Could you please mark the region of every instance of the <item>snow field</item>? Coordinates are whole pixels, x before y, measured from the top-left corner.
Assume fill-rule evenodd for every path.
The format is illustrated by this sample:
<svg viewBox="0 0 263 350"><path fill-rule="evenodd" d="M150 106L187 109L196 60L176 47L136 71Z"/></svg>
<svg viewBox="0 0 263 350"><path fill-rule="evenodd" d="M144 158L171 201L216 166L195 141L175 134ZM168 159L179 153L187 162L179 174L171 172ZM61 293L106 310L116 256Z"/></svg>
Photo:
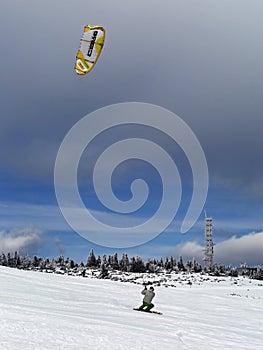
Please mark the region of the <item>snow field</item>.
<svg viewBox="0 0 263 350"><path fill-rule="evenodd" d="M198 349L202 350L221 349L255 350L262 349L263 337L263 287L258 281L241 278L237 279L224 278L219 284L212 278L201 284L183 285L175 288L155 287L156 295L154 302L156 310L163 312L163 315L159 315L135 312L131 308L139 306L142 300L142 285L90 278L76 277L17 270L0 266L0 313L1 317L0 330L0 350L24 349L29 350L62 350L66 349L123 350L150 350Z"/></svg>

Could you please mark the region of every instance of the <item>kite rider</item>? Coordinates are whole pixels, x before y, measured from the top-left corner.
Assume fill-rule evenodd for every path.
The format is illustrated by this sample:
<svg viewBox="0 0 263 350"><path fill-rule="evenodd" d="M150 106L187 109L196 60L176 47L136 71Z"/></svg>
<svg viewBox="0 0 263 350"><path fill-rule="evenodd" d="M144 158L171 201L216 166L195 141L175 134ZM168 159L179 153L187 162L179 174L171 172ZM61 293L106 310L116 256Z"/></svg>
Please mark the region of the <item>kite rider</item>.
<svg viewBox="0 0 263 350"><path fill-rule="evenodd" d="M154 306L154 304L152 304L152 300L154 297L155 296L154 289L152 286L148 290L146 286L145 286L144 290L140 293L144 295L143 303L139 308L139 310L141 310L149 312Z"/></svg>

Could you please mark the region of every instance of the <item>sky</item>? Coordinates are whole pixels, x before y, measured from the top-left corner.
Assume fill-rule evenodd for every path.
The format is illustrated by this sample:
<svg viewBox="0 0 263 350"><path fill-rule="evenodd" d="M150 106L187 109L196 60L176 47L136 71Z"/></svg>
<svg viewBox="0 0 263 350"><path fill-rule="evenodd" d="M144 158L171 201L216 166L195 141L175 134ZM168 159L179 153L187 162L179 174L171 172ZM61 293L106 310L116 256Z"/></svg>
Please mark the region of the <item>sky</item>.
<svg viewBox="0 0 263 350"><path fill-rule="evenodd" d="M125 1L58 1L3 0L1 4L0 25L1 52L0 111L1 120L0 139L0 251L17 250L31 255L56 256L61 253L77 260L86 260L91 248L98 255L126 252L130 255L140 255L145 258L171 255L202 260L204 241L204 211L200 208L198 218L190 230L182 234L180 228L189 206L194 187L193 182L192 165L179 143L166 136L161 130L169 127L165 118L159 117L160 130L140 125L118 125L98 135L82 153L78 169L78 182L80 195L87 209L108 225L129 227L147 220L159 207L162 194L163 178L150 163L133 157L118 165L112 174L113 192L121 202L131 199L131 182L140 177L148 184L149 196L142 208L129 214L113 212L102 205L97 197L93 181L93 170L97 160L107 147L119 141L131 138L146 139L161 146L176 164L182 184L182 193L174 219L159 235L154 236L155 223L143 233L147 238L144 243L130 247L123 237L122 247L112 238L114 228L108 233L106 246L97 242L99 234L105 235L106 231L99 232L90 223L85 227L92 240L88 240L73 229L62 214L56 195L54 173L57 155L65 136L85 118L91 131L106 119L111 105L133 103L154 105L179 117L197 138L205 156L209 177L208 193L203 208L214 221L215 262L230 264L263 264L263 197L262 160L263 50L261 41L263 29L261 17L263 6L261 1L226 0L220 1L203 0ZM105 45L97 64L87 76L78 76L73 68L83 27L88 24L102 25L106 31ZM170 173L162 155L158 155L157 148L152 148L149 157L155 156L166 175L168 192L175 191L179 197L178 182L173 185L174 176ZM124 149L121 144L104 161L99 173L102 194L107 194L103 175L108 174L110 164ZM129 150L144 151L144 146L134 140L134 148L127 146ZM68 156L74 158L75 143ZM129 122L129 112L123 116L125 123ZM169 210L175 206L172 200L167 203ZM158 223L167 218L164 212ZM102 108L104 115L96 114ZM91 119L94 112L97 120Z"/></svg>

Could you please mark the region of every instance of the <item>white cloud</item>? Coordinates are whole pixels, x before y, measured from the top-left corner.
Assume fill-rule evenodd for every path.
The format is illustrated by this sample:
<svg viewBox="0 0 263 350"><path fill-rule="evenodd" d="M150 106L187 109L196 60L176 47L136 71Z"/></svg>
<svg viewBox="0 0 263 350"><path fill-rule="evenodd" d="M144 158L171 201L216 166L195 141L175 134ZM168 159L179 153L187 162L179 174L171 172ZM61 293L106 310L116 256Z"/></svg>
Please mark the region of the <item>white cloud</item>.
<svg viewBox="0 0 263 350"><path fill-rule="evenodd" d="M35 249L42 244L41 234L44 232L34 227L29 227L22 229L14 229L10 231L0 231L0 251L7 253L8 252L13 252L17 251L25 253L29 252Z"/></svg>
<svg viewBox="0 0 263 350"><path fill-rule="evenodd" d="M258 233L250 233L241 237L232 236L231 238L221 242L215 245L214 250L214 261L218 263L238 265L241 263L246 262L250 265L263 265L263 231ZM182 244L175 247L173 251L173 256L183 256L184 260L190 259L193 257L200 261L202 260L204 252L203 251L204 247L198 243L193 241Z"/></svg>
<svg viewBox="0 0 263 350"><path fill-rule="evenodd" d="M234 236L227 240L219 243L215 247L215 254L216 260L226 262L224 261L234 264L238 264L246 261L249 264L263 264L263 232L258 233L251 233L238 238L239 237Z"/></svg>
<svg viewBox="0 0 263 350"><path fill-rule="evenodd" d="M201 262L203 257L203 251L204 247L194 241L190 241L192 242L188 242L181 244L177 245L171 252L169 255L176 257L182 256L184 260L185 261L190 260L194 257L197 261Z"/></svg>

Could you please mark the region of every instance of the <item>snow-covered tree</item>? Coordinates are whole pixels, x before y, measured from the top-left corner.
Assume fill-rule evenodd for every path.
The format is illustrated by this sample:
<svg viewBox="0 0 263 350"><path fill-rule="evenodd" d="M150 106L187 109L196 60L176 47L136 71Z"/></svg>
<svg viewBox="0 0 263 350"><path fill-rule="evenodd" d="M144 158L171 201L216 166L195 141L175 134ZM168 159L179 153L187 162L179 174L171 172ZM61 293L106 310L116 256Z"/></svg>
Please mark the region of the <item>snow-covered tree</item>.
<svg viewBox="0 0 263 350"><path fill-rule="evenodd" d="M92 268L98 267L97 266L97 262L93 249L92 249L89 256L87 261L87 265L85 266Z"/></svg>
<svg viewBox="0 0 263 350"><path fill-rule="evenodd" d="M102 279L108 278L109 274L108 270L103 262L101 265L101 269L100 267L101 271L99 277L100 278L104 278Z"/></svg>
<svg viewBox="0 0 263 350"><path fill-rule="evenodd" d="M112 263L111 265L112 269L118 270L119 268L118 254L116 253L115 253L112 258Z"/></svg>
<svg viewBox="0 0 263 350"><path fill-rule="evenodd" d="M177 266L180 272L181 271L186 271L186 269L183 262L182 256L180 256L179 261L178 260Z"/></svg>
<svg viewBox="0 0 263 350"><path fill-rule="evenodd" d="M7 266L7 259L5 254L3 253L2 252L0 260L0 264L3 266Z"/></svg>
<svg viewBox="0 0 263 350"><path fill-rule="evenodd" d="M129 271L129 264L130 266L128 255L127 253L123 253L122 257L119 263L119 267L121 271L125 271L125 272Z"/></svg>
<svg viewBox="0 0 263 350"><path fill-rule="evenodd" d="M134 256L131 260L130 267L130 271L133 272L145 272L146 270L145 265L143 261L140 257L137 256L135 260Z"/></svg>

